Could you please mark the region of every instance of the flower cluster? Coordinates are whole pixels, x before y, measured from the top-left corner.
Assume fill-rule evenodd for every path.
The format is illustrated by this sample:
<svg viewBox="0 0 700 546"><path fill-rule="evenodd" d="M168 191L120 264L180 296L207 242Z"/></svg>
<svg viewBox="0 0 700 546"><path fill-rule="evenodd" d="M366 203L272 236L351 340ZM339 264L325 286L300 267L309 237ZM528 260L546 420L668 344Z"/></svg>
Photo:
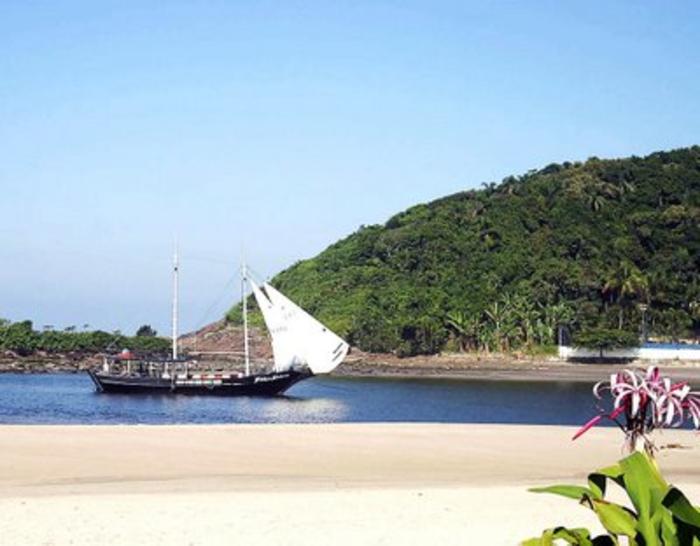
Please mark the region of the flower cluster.
<svg viewBox="0 0 700 546"><path fill-rule="evenodd" d="M693 392L687 382L672 383L669 378L662 377L657 367L651 367L644 373L627 369L612 375L610 381L598 382L593 389L594 396L601 401L607 392L613 400L613 409L609 413L601 408L601 413L586 423L574 436L574 440L604 419L608 419L617 423L626 435L629 449L633 450L638 440L643 437L646 449L653 449L646 435L657 428L679 427L687 420L691 420L696 429L700 429L700 392Z"/></svg>

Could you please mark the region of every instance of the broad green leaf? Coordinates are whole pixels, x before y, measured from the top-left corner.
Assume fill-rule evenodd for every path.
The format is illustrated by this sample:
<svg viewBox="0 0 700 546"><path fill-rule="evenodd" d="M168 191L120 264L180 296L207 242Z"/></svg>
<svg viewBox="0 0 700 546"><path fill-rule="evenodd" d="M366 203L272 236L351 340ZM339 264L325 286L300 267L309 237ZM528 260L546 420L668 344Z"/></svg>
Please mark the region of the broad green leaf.
<svg viewBox="0 0 700 546"><path fill-rule="evenodd" d="M644 539L645 546L661 546L659 539L661 524L660 520L655 522L651 517L645 516L643 517L639 516L637 522L637 529L639 533ZM661 513L659 510L657 513Z"/></svg>
<svg viewBox="0 0 700 546"><path fill-rule="evenodd" d="M553 530L551 529L547 529L543 534L540 540L540 546L553 546Z"/></svg>
<svg viewBox="0 0 700 546"><path fill-rule="evenodd" d="M602 468L597 470L594 474L599 474L611 479L616 480L620 478L623 474L623 470L620 464L616 464L611 466Z"/></svg>
<svg viewBox="0 0 700 546"><path fill-rule="evenodd" d="M631 500L641 519L649 519L656 510L660 508L668 490L669 486L663 478L655 465L646 454L637 452L620 461L620 465L623 471L624 486Z"/></svg>
<svg viewBox="0 0 700 546"><path fill-rule="evenodd" d="M578 528L570 529L562 527L554 528L553 538L564 540L571 545L580 546L592 546L592 543L590 539L590 532L584 528Z"/></svg>
<svg viewBox="0 0 700 546"><path fill-rule="evenodd" d="M666 510L660 510L655 513L652 519L655 526L659 530L664 546L680 546L676 526L673 520L673 517L670 511Z"/></svg>
<svg viewBox="0 0 700 546"><path fill-rule="evenodd" d="M637 529L644 539L647 546L659 546L659 539L661 531L661 518L653 518L663 507L662 502L668 490L669 486L660 473L656 464L647 454L638 452L620 461L620 466L623 471L624 487L638 514Z"/></svg>
<svg viewBox="0 0 700 546"><path fill-rule="evenodd" d="M677 530L678 541L682 546L691 545L695 546L700 543L700 530L696 527L687 524L680 520L676 519L675 522Z"/></svg>
<svg viewBox="0 0 700 546"><path fill-rule="evenodd" d="M520 543L523 546L549 546L554 544L554 540L564 540L565 542L574 546L593 546L593 543L590 539L590 532L584 528L569 529L564 527L555 527L557 528L548 529L544 531L541 537L529 539Z"/></svg>
<svg viewBox="0 0 700 546"><path fill-rule="evenodd" d="M593 498L603 499L605 495L606 489L606 482L608 477L603 474L599 473L591 473L588 477L589 488L590 488L593 494Z"/></svg>
<svg viewBox="0 0 700 546"><path fill-rule="evenodd" d="M599 500L593 500L593 507L597 514L603 526L611 533L617 535L625 535L629 537L634 537L637 533L637 519L620 505Z"/></svg>
<svg viewBox="0 0 700 546"><path fill-rule="evenodd" d="M598 498L596 494L586 487L573 485L553 485L553 486L530 488L528 491L538 493L548 493L558 495L577 500L581 500L585 496L594 498Z"/></svg>
<svg viewBox="0 0 700 546"><path fill-rule="evenodd" d="M596 494L592 497L601 499L604 497L606 490L606 480L610 479L623 486L622 478L623 472L623 471L620 465L618 464L602 468L588 475L589 488Z"/></svg>
<svg viewBox="0 0 700 546"><path fill-rule="evenodd" d="M669 509L676 518L688 525L700 530L700 512L692 505L681 491L675 487L671 487L663 500L663 504Z"/></svg>

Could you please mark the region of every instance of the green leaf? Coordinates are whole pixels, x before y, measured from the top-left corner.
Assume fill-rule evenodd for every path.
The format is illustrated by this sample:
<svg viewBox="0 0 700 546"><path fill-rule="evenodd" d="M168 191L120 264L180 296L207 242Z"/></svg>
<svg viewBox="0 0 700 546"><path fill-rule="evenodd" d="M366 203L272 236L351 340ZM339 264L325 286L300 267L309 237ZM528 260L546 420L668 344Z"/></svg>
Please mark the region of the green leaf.
<svg viewBox="0 0 700 546"><path fill-rule="evenodd" d="M600 469L588 475L588 480L589 486L593 493L594 493L593 498L603 498L606 491L606 480L610 479L622 486L622 478L623 472L622 467L618 464Z"/></svg>
<svg viewBox="0 0 700 546"><path fill-rule="evenodd" d="M592 543L590 539L590 530L583 528L578 528L570 529L562 527L554 528L553 538L564 540L568 543L577 546L592 546Z"/></svg>
<svg viewBox="0 0 700 546"><path fill-rule="evenodd" d="M637 452L619 462L623 472L624 487L641 518L649 518L662 506L662 502L668 491L669 486L660 473L656 465L646 454Z"/></svg>
<svg viewBox="0 0 700 546"><path fill-rule="evenodd" d="M675 487L671 487L663 499L663 505L667 507L676 518L690 526L700 530L700 512L692 505L681 491Z"/></svg>
<svg viewBox="0 0 700 546"><path fill-rule="evenodd" d="M521 546L548 546L553 545L555 540L564 540L565 542L574 546L594 546L590 538L590 530L583 528L579 528L569 529L562 526L545 530L540 538L532 538L525 541L521 542Z"/></svg>
<svg viewBox="0 0 700 546"><path fill-rule="evenodd" d="M592 497L600 499L604 498L606 490L606 484L608 477L605 475L597 472L589 474L588 479L589 487L592 493L593 493Z"/></svg>
<svg viewBox="0 0 700 546"><path fill-rule="evenodd" d="M583 499L584 497L599 498L599 496L592 490L582 486L570 485L554 485L552 486L533 488L528 489L530 492L539 493L548 493L558 495L577 500Z"/></svg>
<svg viewBox="0 0 700 546"><path fill-rule="evenodd" d="M684 546L693 544L693 546L700 545L700 530L696 527L687 524L680 520L675 520L677 529L678 543Z"/></svg>
<svg viewBox="0 0 700 546"><path fill-rule="evenodd" d="M662 478L655 464L646 454L637 452L619 462L624 473L623 475L624 487L638 514L637 529L645 541L646 546L659 546L659 536L661 528L661 518L652 518L663 508L662 501L668 488L668 484Z"/></svg>
<svg viewBox="0 0 700 546"><path fill-rule="evenodd" d="M675 524L671 512L667 510L660 510L652 518L654 525L659 530L664 546L680 546L676 525Z"/></svg>
<svg viewBox="0 0 700 546"><path fill-rule="evenodd" d="M621 477L623 473L623 470L620 464L617 464L599 469L594 474L600 474L608 478L613 479L617 479Z"/></svg>
<svg viewBox="0 0 700 546"><path fill-rule="evenodd" d="M637 529L639 533L644 539L645 546L662 546L659 540L660 526L661 528L660 521L653 520L652 518L647 516L643 517L639 516L637 522Z"/></svg>
<svg viewBox="0 0 700 546"><path fill-rule="evenodd" d="M625 535L629 537L634 537L637 532L637 519L620 505L599 500L593 500L593 508L596 512L603 526L611 533L615 535Z"/></svg>
<svg viewBox="0 0 700 546"><path fill-rule="evenodd" d="M553 529L547 529L543 534L540 540L540 546L553 546Z"/></svg>

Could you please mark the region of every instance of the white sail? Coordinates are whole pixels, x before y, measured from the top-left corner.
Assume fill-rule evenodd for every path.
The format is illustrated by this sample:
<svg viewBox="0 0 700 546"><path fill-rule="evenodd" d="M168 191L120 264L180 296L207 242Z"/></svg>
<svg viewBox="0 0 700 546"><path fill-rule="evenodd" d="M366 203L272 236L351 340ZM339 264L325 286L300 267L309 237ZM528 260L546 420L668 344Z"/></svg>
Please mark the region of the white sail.
<svg viewBox="0 0 700 546"><path fill-rule="evenodd" d="M288 344L292 351L297 358L306 363L314 374L329 373L341 363L347 354L349 346L345 341L266 282L263 287L267 295L276 320L285 326L282 335L287 337L283 343ZM268 324L272 334L274 347L275 336Z"/></svg>
<svg viewBox="0 0 700 546"><path fill-rule="evenodd" d="M286 370L300 361L294 346L293 339L293 335L287 323L284 321L280 311L264 293L254 281L250 280L250 282L254 295L263 315L263 317L271 336L275 371Z"/></svg>

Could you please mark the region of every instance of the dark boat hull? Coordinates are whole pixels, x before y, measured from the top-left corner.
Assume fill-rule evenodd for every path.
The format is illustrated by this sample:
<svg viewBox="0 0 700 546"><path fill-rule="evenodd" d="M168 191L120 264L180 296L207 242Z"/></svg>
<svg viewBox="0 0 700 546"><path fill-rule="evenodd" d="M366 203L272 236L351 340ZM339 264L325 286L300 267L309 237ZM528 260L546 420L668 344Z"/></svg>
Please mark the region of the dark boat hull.
<svg viewBox="0 0 700 546"><path fill-rule="evenodd" d="M200 379L176 380L145 376L112 375L90 370L88 372L95 385L97 391L101 393L124 393L201 395L216 396L271 396L282 394L294 384L313 375L310 371L291 370L239 377L228 377L214 380Z"/></svg>

